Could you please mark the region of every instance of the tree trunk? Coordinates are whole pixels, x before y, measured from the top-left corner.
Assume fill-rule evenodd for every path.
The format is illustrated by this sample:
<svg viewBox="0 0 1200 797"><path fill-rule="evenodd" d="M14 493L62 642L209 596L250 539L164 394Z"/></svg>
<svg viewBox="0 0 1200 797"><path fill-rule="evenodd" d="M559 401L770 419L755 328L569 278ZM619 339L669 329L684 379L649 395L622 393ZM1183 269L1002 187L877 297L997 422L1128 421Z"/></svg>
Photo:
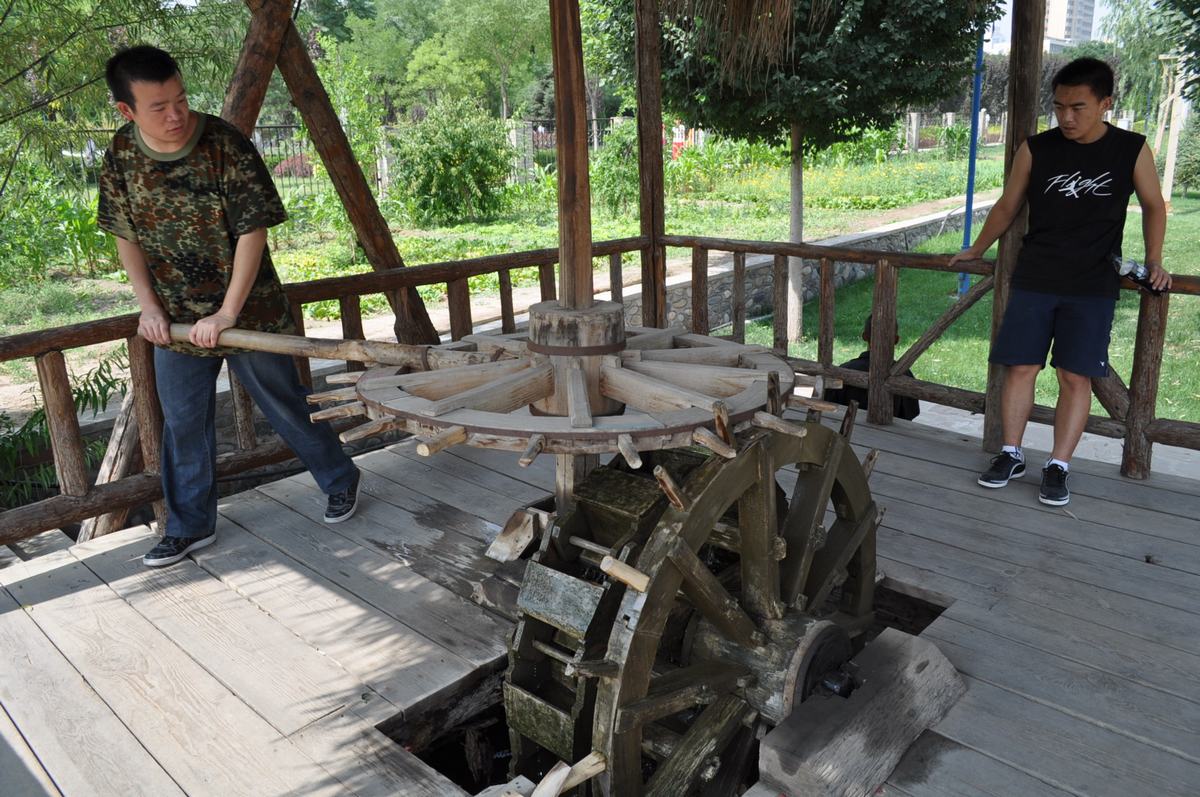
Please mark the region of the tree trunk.
<svg viewBox="0 0 1200 797"><path fill-rule="evenodd" d="M502 105L501 110L501 120L507 120L508 116L508 97L507 74L507 70L502 68L500 72L499 88L500 92Z"/></svg>
<svg viewBox="0 0 1200 797"><path fill-rule="evenodd" d="M803 240L803 166L802 133L799 124L792 124L790 134L791 155L790 190L790 220L789 241L800 244ZM789 343L797 342L802 338L804 289L803 276L803 259L790 256L788 263L788 284L787 335Z"/></svg>

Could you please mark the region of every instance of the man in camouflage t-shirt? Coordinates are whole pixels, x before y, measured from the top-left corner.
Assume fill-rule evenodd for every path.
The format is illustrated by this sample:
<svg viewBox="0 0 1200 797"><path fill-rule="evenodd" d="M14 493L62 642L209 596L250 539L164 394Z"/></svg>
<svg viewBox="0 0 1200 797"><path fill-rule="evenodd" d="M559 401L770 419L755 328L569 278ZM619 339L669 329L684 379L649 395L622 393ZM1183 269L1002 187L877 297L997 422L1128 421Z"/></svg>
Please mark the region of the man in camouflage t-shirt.
<svg viewBox="0 0 1200 797"><path fill-rule="evenodd" d="M278 333L295 333L289 306L266 246L267 228L283 222L287 215L263 162L250 140L220 118L191 111L176 63L165 51L142 45L117 53L108 63L106 77L118 110L130 122L117 131L106 154L100 180L99 225L116 236L118 251L142 310L138 330L155 348L156 382L164 414L162 477L168 515L164 538L142 560L151 567L170 564L215 540L216 503L215 384L223 360L241 380L274 428L303 460L329 499L325 520L337 523L350 517L356 505L359 473L327 424L310 424L305 394L290 357L216 346L221 332L232 327ZM170 323L192 324L188 341L171 341Z"/></svg>

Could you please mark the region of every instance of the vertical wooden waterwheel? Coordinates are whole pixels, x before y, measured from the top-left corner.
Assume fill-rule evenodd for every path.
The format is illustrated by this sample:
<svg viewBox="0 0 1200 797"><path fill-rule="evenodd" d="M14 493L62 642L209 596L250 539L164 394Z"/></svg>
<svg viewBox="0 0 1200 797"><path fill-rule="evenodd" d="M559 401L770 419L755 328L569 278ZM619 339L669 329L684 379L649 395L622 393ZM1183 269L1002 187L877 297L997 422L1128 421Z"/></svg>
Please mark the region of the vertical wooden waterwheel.
<svg viewBox="0 0 1200 797"><path fill-rule="evenodd" d="M804 435L752 429L737 436L737 455L730 460L694 449L654 452L636 472L620 461L596 471L577 489L575 510L558 518L530 562L518 604L522 614L512 643L505 695L516 773L539 779L554 761L603 760L603 771L579 793L626 797L642 795L732 795L755 778L753 752L759 730L775 725L816 688L843 689L847 681L839 670L853 652L852 640L870 623L874 582L874 542L878 516L862 469L842 435L813 421L797 427Z"/></svg>

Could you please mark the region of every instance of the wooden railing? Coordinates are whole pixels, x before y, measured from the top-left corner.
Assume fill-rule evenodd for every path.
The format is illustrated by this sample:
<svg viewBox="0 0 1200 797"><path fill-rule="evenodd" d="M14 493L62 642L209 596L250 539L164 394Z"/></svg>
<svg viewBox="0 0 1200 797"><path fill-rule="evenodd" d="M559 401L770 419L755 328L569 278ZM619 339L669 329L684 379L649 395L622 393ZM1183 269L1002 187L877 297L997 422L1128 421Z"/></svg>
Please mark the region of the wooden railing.
<svg viewBox="0 0 1200 797"><path fill-rule="evenodd" d="M818 260L820 269L818 355L816 361L790 358L797 370L834 377L869 391L868 419L874 423L891 423L894 394L981 413L999 413L999 406L986 406L984 393L911 378L903 375L948 327L994 287L994 264L985 260L948 266L948 256L887 252L797 244L665 235L662 244L692 249L692 332L707 334L710 330L707 315L707 269L710 252L731 252L734 260L733 337L744 341L745 308L744 290L745 258L749 254L773 256L774 348L786 351L787 257ZM1155 417L1169 303L1172 296L1200 296L1200 277L1174 276L1171 292L1157 296L1142 292L1130 385L1126 386L1110 368L1106 378L1093 381L1094 390L1108 417L1090 415L1085 431L1125 440L1121 472L1136 479L1149 476L1152 443L1200 449L1200 424ZM899 358L891 335L874 335L870 343L870 372L862 373L833 365L835 302L834 266L840 261L870 265L876 271L871 320L874 329L894 328L897 315L898 271L902 268L969 273L984 276L948 310ZM1053 424L1054 408L1036 404L1031 413L1032 421ZM1137 286L1126 280L1122 288L1135 291Z"/></svg>
<svg viewBox="0 0 1200 797"><path fill-rule="evenodd" d="M946 256L835 248L812 245L665 235L659 245L689 248L692 252L692 330L705 335L711 331L708 316L708 261L710 251L733 253L732 319L734 339L744 340L746 317L745 275L747 254L773 255L774 347L786 351L787 256L795 256L820 262L820 314L817 361L792 360L798 370L831 376L870 390L869 418L875 422L890 423L894 393L977 412L985 410L983 393L901 376L944 331L992 287L992 264L983 261L948 267ZM155 389L152 346L136 335L136 313L86 323L0 338L0 362L33 357L43 393L60 495L0 513L0 545L23 539L43 530L162 499L158 474L162 416ZM284 286L300 328L305 303L337 300L341 309L343 338L363 339L360 296L411 287L445 283L452 339L460 339L474 328L468 278L495 272L500 286L501 330L509 333L516 328L511 270L538 267L542 300L554 298L558 249L546 249L317 280ZM896 316L898 269L905 268L970 272L984 277L899 358L888 336L874 336L871 345L871 371L866 374L833 366L835 298L834 267L837 262L863 263L875 267L874 328L888 328ZM1127 389L1115 375L1096 382L1098 396L1111 417L1089 417L1088 431L1126 439L1125 473L1141 477L1148 473L1150 445L1155 442L1200 449L1200 424L1154 418L1169 296L1200 294L1200 279L1176 276L1172 295L1142 297L1132 381ZM129 346L131 413L136 416L144 471L101 483L89 484L79 424L73 406L63 350L122 340ZM218 476L226 476L290 458L293 453L278 439L259 443L251 425L249 398L235 386L233 401L239 450L218 458ZM622 301L621 255L649 249L648 238L638 237L594 243L593 257L608 257L613 300ZM1033 420L1052 422L1053 409L1035 406ZM307 359L300 361L301 372L309 379Z"/></svg>
<svg viewBox="0 0 1200 797"><path fill-rule="evenodd" d="M138 314L130 314L101 320L0 338L0 362L24 358L34 358L46 413L60 494L0 513L0 545L16 541L51 528L162 499L159 476L162 416L154 380L153 347L136 334ZM303 306L312 302L338 300L344 339L363 339L360 296L426 285L446 284L451 336L455 341L470 333L474 324L468 280L473 276L496 273L500 287L502 331L511 332L516 328L511 273L513 269L537 267L542 301L555 298L558 249L542 249L297 283L284 286L294 317L303 335ZM74 407L63 351L124 340L129 348L131 404L139 432L144 471L98 484L90 483L86 469L82 435ZM239 451L217 457L218 478L292 458L293 454L279 438L259 443L253 429L250 398L240 386L233 382L233 403ZM648 243L646 238L635 237L594 243L593 256L609 258L611 290L616 301L622 298L621 260L624 253L642 251ZM311 386L311 372L307 358L296 358L302 379ZM160 504L155 508L162 520Z"/></svg>

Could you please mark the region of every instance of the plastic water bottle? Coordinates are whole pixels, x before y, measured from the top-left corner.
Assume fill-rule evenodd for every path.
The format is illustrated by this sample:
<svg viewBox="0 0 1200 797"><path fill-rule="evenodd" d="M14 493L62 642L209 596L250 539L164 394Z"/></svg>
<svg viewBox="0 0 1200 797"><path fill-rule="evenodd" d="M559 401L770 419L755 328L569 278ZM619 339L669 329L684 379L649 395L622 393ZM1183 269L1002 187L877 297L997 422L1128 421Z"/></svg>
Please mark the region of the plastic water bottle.
<svg viewBox="0 0 1200 797"><path fill-rule="evenodd" d="M1131 258L1126 258L1119 255L1112 255L1112 262L1119 276L1127 276L1134 282L1155 294L1160 294L1163 292L1153 287L1150 280L1150 271L1147 266Z"/></svg>

